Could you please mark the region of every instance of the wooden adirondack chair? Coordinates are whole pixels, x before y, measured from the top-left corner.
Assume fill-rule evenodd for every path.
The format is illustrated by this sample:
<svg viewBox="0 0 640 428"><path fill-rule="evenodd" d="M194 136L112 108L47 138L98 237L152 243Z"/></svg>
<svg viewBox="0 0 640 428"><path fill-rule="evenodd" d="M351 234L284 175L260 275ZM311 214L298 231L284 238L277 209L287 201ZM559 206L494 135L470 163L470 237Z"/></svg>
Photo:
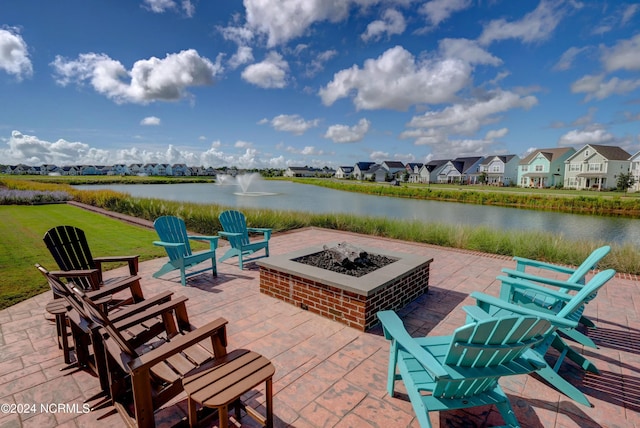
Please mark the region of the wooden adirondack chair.
<svg viewBox="0 0 640 428"><path fill-rule="evenodd" d="M109 319L121 332L127 339L131 345L136 347L150 340L165 331L164 319L157 317L181 304L184 305L185 298L181 298L171 301L172 293L168 291L144 300L140 288L139 277L134 277L129 283L122 281L102 287L96 291L88 291L83 295L95 305L100 305L104 310L114 294L120 293L127 290L132 294L135 303L125 308L121 307L109 314ZM64 299L69 309L66 315L71 329L78 367L91 369L99 378L103 393L93 398L105 395L109 398L109 377L102 340L98 332L100 325L93 322L83 300L73 291L74 283L60 281L60 277L77 277L91 275L86 271L50 271L36 263L36 267L47 280L49 285L57 299ZM140 323L139 318L142 312L146 318L145 322ZM155 318L148 317L152 311L158 313ZM91 354L90 347L94 350Z"/></svg>
<svg viewBox="0 0 640 428"><path fill-rule="evenodd" d="M117 325L80 290L76 290L84 301L93 321L101 327L101 335L107 355L108 371L111 377L110 386L115 407L123 417L128 425L142 428L155 426L154 412L183 391L182 379L195 372L233 358L235 353L227 353L226 320L222 318L216 319L197 329L190 324L184 302L163 314L166 336L157 340L148 346L134 346L122 333L123 327L132 327L156 316L156 311L148 311L123 320ZM133 414L128 410L132 408Z"/></svg>
<svg viewBox="0 0 640 428"><path fill-rule="evenodd" d="M508 426L515 427L519 425L508 399L497 382L503 376L526 374L538 370L541 366L537 361L528 359L525 354L528 349L541 343L556 327L550 321L534 317L514 316L490 319L470 323L455 330L452 336L414 338L409 335L399 317L392 311L384 311L376 314L382 323L385 337L391 341L387 389L390 396L394 394L395 381L400 379L404 382L409 397L421 427L432 427L428 412L449 410L495 404ZM565 321L557 320L561 325Z"/></svg>
<svg viewBox="0 0 640 428"><path fill-rule="evenodd" d="M46 232L43 239L52 256L60 269L64 271L87 271L96 270L90 275L79 275L71 278L75 284L85 290L96 290L105 283L102 267L104 263L113 262L124 262L128 263L130 274L133 278L138 273L138 255L128 256L93 257L89 248L84 231L72 226L57 226ZM108 281L128 280L128 278L112 278Z"/></svg>
<svg viewBox="0 0 640 428"><path fill-rule="evenodd" d="M154 227L161 241L154 241L153 244L164 247L169 257L169 261L153 274L153 277L158 278L174 270L179 270L181 277L181 284L186 287L186 278L210 270L213 272L213 276L217 276L217 272L216 257L215 253L219 237L217 236L197 236L188 234L184 220L173 216L163 216L155 220ZM201 241L208 241L211 249L193 253L190 244L190 240ZM199 270L187 272L187 269L191 269L197 265L208 260L211 260L211 267L207 267Z"/></svg>
<svg viewBox="0 0 640 428"><path fill-rule="evenodd" d="M552 286L562 292L570 292L578 290L585 284L586 275L591 271L596 268L598 264L611 250L611 246L603 246L596 249L585 259L581 265L576 268L572 268L519 257L514 257L516 264L516 269L502 269L502 272L511 277L524 279L548 286ZM526 300L530 300L531 304L544 307L557 307L563 303L553 298L530 294L520 296L521 300L519 304L524 305ZM526 272L527 267L531 267L553 272L559 272L567 275L567 277L561 280L555 279L533 274ZM597 348L593 341L580 332L574 330L574 334L571 338L586 346ZM592 328L596 328L595 324L580 312L580 316L579 320L581 324Z"/></svg>
<svg viewBox="0 0 640 428"><path fill-rule="evenodd" d="M521 291L533 290L537 293L545 294L564 302L562 309L556 313L552 310L540 307L525 307L479 292L474 292L469 296L475 299L477 304L483 311L479 312L468 313L468 320L480 320L490 317L512 316L515 314L525 316L537 316L543 318L551 317L564 319L572 325L561 327L563 332L577 326L578 313L591 296L609 281L617 273L612 269L608 269L597 274L592 278L574 295L552 290L521 279L505 277L498 277L502 282L504 286L509 286L515 295ZM536 373L558 390L574 400L587 406L593 406L583 393L557 373L564 360L568 358L585 370L595 373L599 373L597 367L589 360L569 346L559 335L557 330L545 340L533 348L528 354L529 358L538 359L541 364L546 364ZM544 358L551 346L560 353L553 367L549 366ZM516 296L513 301L518 301Z"/></svg>
<svg viewBox="0 0 640 428"><path fill-rule="evenodd" d="M227 239L231 247L218 261L221 262L232 257L238 257L241 271L245 262L259 258L269 256L269 241L272 229L264 228L247 227L246 219L243 213L233 210L223 211L219 216L219 220L224 230L218 233L220 236ZM259 233L263 234L263 239L259 241L250 241L249 233ZM263 256L246 259L244 257L252 254L262 249L266 250Z"/></svg>

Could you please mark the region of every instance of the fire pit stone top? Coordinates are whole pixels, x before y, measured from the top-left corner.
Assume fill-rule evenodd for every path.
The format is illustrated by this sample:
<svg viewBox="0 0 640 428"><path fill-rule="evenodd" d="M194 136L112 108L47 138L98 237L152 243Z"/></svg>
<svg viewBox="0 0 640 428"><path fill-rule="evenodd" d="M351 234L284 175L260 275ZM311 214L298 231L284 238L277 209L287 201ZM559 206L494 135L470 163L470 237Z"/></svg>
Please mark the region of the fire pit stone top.
<svg viewBox="0 0 640 428"><path fill-rule="evenodd" d="M433 259L425 259L424 257L377 248L359 246L368 253L382 255L398 260L361 277L354 277L294 261L298 258L323 251L325 247L334 247L338 243L330 243L325 245L314 246L279 256L272 256L255 262L261 267L274 270L301 277L335 287L357 294L365 296L371 295L381 288L392 282L399 277L425 264L431 263Z"/></svg>

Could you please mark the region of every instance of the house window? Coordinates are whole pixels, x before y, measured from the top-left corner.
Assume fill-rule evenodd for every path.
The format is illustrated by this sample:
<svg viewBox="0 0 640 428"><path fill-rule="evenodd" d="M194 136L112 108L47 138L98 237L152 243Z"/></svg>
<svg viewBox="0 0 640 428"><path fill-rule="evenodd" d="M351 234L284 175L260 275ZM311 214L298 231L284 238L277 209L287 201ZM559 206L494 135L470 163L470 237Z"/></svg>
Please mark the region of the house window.
<svg viewBox="0 0 640 428"><path fill-rule="evenodd" d="M500 166L498 165L494 165L492 168L492 172L500 172Z"/></svg>
<svg viewBox="0 0 640 428"><path fill-rule="evenodd" d="M522 165L521 167L521 171L524 172L528 172L528 165Z"/></svg>
<svg viewBox="0 0 640 428"><path fill-rule="evenodd" d="M588 171L591 172L598 172L603 170L602 165L601 163L589 163L588 166Z"/></svg>
<svg viewBox="0 0 640 428"><path fill-rule="evenodd" d="M589 151L587 150L585 150L584 155L584 157L588 157L589 155Z"/></svg>
<svg viewBox="0 0 640 428"><path fill-rule="evenodd" d="M570 164L569 165L569 171L573 172L577 172L581 171L581 164L572 163Z"/></svg>
<svg viewBox="0 0 640 428"><path fill-rule="evenodd" d="M535 167L535 171L538 172L542 172L543 170L543 165L536 165Z"/></svg>

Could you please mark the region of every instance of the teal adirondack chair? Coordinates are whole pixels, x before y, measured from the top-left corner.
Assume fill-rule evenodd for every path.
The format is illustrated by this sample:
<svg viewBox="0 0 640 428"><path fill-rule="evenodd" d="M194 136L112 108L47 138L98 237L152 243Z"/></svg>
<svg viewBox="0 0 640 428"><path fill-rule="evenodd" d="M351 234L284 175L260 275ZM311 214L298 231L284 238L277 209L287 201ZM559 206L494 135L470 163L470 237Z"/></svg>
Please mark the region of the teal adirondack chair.
<svg viewBox="0 0 640 428"><path fill-rule="evenodd" d="M545 285L554 287L563 292L568 292L580 290L581 286L585 284L585 277L592 270L596 268L598 264L611 250L611 246L603 246L596 249L585 259L581 265L576 268L572 268L519 257L514 257L516 264L516 269L502 269L502 272L511 277L524 279ZM527 298L533 306L534 305L545 307L554 307L558 310L562 303L555 299L538 295L528 294L530 295L522 295L519 304L524 305ZM526 272L526 267L532 267L554 272L559 272L569 276L562 280L555 279L533 274ZM594 342L582 333L574 330L575 334L571 338L586 346L597 348ZM580 312L579 322L587 327L596 328L594 323ZM501 296L503 299L507 296Z"/></svg>
<svg viewBox="0 0 640 428"><path fill-rule="evenodd" d="M174 270L180 270L181 280L181 285L186 286L186 278L209 270L213 270L213 275L217 276L216 251L219 236L202 236L188 235L185 223L182 219L172 216L163 216L155 220L154 227L161 241L154 241L153 244L164 247L169 257L169 261L153 274L153 278L158 278ZM193 254L189 240L202 241L208 241L210 244L210 249L201 251ZM211 267L207 267L196 271L191 270L187 273L187 269L192 269L197 265L211 259Z"/></svg>
<svg viewBox="0 0 640 428"><path fill-rule="evenodd" d="M469 296L476 300L477 306L483 311L468 312L468 319L477 321L493 317L520 315L525 316L535 316L552 319L561 318L572 324L568 326L561 326L559 331L566 331L577 326L578 313L591 296L609 281L617 273L612 268L598 273L592 278L574 295L549 289L521 279L505 277L497 277L503 284L513 290L514 296L521 291L535 290L536 293L544 294L563 302L564 306L558 312L542 307L525 307L479 292L474 292ZM565 358L570 359L585 370L598 374L599 370L593 363L569 346L559 335L557 330L544 341L528 351L528 356L546 365L536 373L558 390L574 400L587 406L592 405L583 393L557 373ZM546 364L544 358L550 347L554 348L560 353L553 368ZM513 301L518 301L516 296Z"/></svg>
<svg viewBox="0 0 640 428"><path fill-rule="evenodd" d="M247 227L246 219L243 213L233 210L223 211L219 216L219 220L223 228L223 231L218 232L220 236L227 239L231 248L217 261L222 262L232 257L238 257L241 271L245 262L259 258L269 256L269 241L272 229L264 228ZM263 234L263 240L258 240L250 241L249 232ZM252 254L262 249L266 250L263 256L246 259L244 257Z"/></svg>
<svg viewBox="0 0 640 428"><path fill-rule="evenodd" d="M497 381L503 376L528 374L537 370L545 365L525 357L526 351L542 342L556 328L552 321L535 317L514 316L488 319L478 322L472 322L455 330L452 336L414 338L409 335L399 317L391 310L376 313L382 324L385 338L391 340L387 389L390 396L394 394L395 380L402 380L405 384L408 395L421 427L431 427L429 412L449 410L495 404L508 426L515 427L519 425L509 401ZM558 319L559 325L565 325L566 321Z"/></svg>

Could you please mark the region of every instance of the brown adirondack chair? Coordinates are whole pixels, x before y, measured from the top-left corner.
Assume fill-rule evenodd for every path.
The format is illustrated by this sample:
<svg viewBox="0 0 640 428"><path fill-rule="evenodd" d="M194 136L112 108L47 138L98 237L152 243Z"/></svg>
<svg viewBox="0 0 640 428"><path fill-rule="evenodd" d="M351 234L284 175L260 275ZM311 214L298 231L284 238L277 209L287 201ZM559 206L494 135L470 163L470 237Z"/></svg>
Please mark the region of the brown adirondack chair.
<svg viewBox="0 0 640 428"><path fill-rule="evenodd" d="M71 278L75 284L85 290L96 290L105 283L102 267L104 263L115 262L127 262L131 276L137 275L138 267L138 256L119 256L93 257L90 250L84 231L72 226L57 226L46 232L43 239L60 270L67 271L96 270L90 275L81 275ZM121 280L126 278L114 278L108 279L107 283Z"/></svg>
<svg viewBox="0 0 640 428"><path fill-rule="evenodd" d="M37 263L36 267L47 280L56 298L65 301L68 309L66 316L69 321L76 355L76 365L81 368L86 368L98 375L102 391L88 401L106 396L106 402L110 402L112 388L110 382L116 380L110 378L102 339L99 332L100 324L94 323L86 306L86 301L89 301L105 310L114 295L129 289L136 303L110 312L108 318L132 347L138 347L161 336L166 330L162 315L178 306L183 305L187 299L182 297L172 300L172 292L166 291L150 298L144 299L140 290L139 277L134 277L128 282L122 281L102 287L96 291L90 291L84 294L85 301L72 289L74 283L61 281L58 276L79 277L95 274L93 270L51 272ZM141 316L145 321L140 321Z"/></svg>
<svg viewBox="0 0 640 428"><path fill-rule="evenodd" d="M227 354L226 326L227 322L224 318L218 318L197 329L190 324L184 302L162 315L165 323L166 337L160 338L150 346L135 347L122 333L122 327L133 327L138 323L142 323L157 314L148 311L115 323L82 290L73 290L82 298L91 315L92 321L101 326L101 337L103 341L110 378L110 394L114 401L114 405L128 424L140 427L155 427L154 411L183 391L182 379L199 370L222 363L235 354ZM134 414L129 413L131 403Z"/></svg>

